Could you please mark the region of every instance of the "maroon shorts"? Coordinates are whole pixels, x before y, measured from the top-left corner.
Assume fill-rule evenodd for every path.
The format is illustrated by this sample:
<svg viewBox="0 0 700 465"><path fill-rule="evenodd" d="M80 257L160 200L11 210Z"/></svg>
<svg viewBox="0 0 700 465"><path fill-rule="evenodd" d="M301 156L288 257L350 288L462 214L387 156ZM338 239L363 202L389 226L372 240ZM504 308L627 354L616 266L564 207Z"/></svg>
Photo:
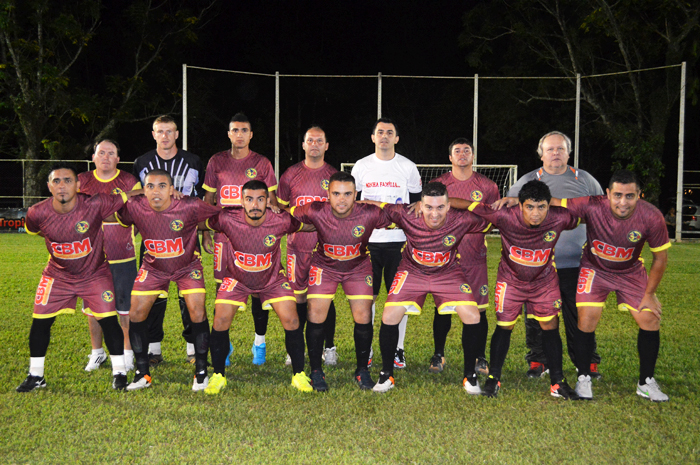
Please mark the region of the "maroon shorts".
<svg viewBox="0 0 700 465"><path fill-rule="evenodd" d="M230 241L226 240L222 242L214 242L214 272L215 282L220 283L222 282L225 276L226 268L230 261L231 247Z"/></svg>
<svg viewBox="0 0 700 465"><path fill-rule="evenodd" d="M552 272L549 276L529 283L507 281L498 276L495 291L495 308L498 325L508 326L514 323L519 317L523 304L528 303L527 309L535 315L528 315L539 321L549 321L560 313L562 304L557 273Z"/></svg>
<svg viewBox="0 0 700 465"><path fill-rule="evenodd" d="M287 251L286 272L291 286L295 294L304 294L307 292L309 276L309 272L311 268L311 261L313 252L300 252L288 247Z"/></svg>
<svg viewBox="0 0 700 465"><path fill-rule="evenodd" d="M331 269L323 268L320 264L311 266L309 274L308 299L332 299L336 292L338 285L342 285L343 290L348 300L373 299L372 270L371 261L368 259L350 272L337 272Z"/></svg>
<svg viewBox="0 0 700 465"><path fill-rule="evenodd" d="M456 306L476 305L472 290L460 268L455 266L454 271L444 273L428 274L398 269L389 291L385 306L401 306L406 307L406 314L420 314L428 293L432 294L439 314L454 314Z"/></svg>
<svg viewBox="0 0 700 465"><path fill-rule="evenodd" d="M115 304L115 297L112 276L106 263L93 275L88 279L76 281L69 281L57 278L42 276L36 292L34 304L33 317L42 319L51 318L63 313L75 313L78 296L83 299L86 311L101 317L117 315Z"/></svg>
<svg viewBox="0 0 700 465"><path fill-rule="evenodd" d="M593 268L582 263L579 273L576 300L577 307L603 307L609 292L615 292L617 297L618 309L624 311L632 310L637 311L645 293L648 277L644 267L640 266L627 273L613 273Z"/></svg>
<svg viewBox="0 0 700 465"><path fill-rule="evenodd" d="M249 296L253 294L257 294L262 302L262 306L264 310L270 310L273 304L277 302L288 300L296 302L296 299L286 276L280 272L275 280L263 289L250 289L240 282L230 277L225 277L219 289L216 296L215 304L228 304L233 305L240 310L244 310Z"/></svg>
<svg viewBox="0 0 700 465"><path fill-rule="evenodd" d="M475 300L480 311L483 312L488 307L489 303L488 272L487 263L467 266L463 265L461 267L466 277L468 283L470 283L473 287L474 300Z"/></svg>
<svg viewBox="0 0 700 465"><path fill-rule="evenodd" d="M181 295L200 293L205 293L205 285L202 265L200 260L195 260L192 263L172 274L162 272L154 269L144 262L135 280L132 295L163 295L167 296L169 285L171 281L176 283Z"/></svg>

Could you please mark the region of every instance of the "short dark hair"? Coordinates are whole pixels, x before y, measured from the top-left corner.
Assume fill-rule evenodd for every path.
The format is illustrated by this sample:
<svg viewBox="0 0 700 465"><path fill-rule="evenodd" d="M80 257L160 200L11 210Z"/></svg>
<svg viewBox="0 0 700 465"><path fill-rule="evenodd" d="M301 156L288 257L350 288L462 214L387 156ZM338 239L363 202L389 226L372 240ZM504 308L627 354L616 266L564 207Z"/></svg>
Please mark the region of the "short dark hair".
<svg viewBox="0 0 700 465"><path fill-rule="evenodd" d="M241 193L246 190L264 190L266 194L267 197L268 195L268 187L263 181L257 180L252 180L247 182L243 185L241 189Z"/></svg>
<svg viewBox="0 0 700 465"><path fill-rule="evenodd" d="M465 138L461 137L456 139L449 145L448 151L450 156L455 145L460 145L465 144L469 146L472 150L472 152L474 148L473 143L469 140Z"/></svg>
<svg viewBox="0 0 700 465"><path fill-rule="evenodd" d="M625 169L621 169L614 172L610 179L608 187L610 189L612 189L613 183L626 184L635 183L637 190L641 189L639 182L634 172Z"/></svg>
<svg viewBox="0 0 700 465"><path fill-rule="evenodd" d="M372 132L372 134L374 134L379 123L390 124L394 125L395 135L397 136L399 135L399 131L398 127L395 122L391 119L390 118L382 117L377 120L374 125Z"/></svg>
<svg viewBox="0 0 700 465"><path fill-rule="evenodd" d="M422 191L421 198L428 196L433 197L447 196L447 190L446 186L442 183L437 181L433 181L428 183L424 186Z"/></svg>
<svg viewBox="0 0 700 465"><path fill-rule="evenodd" d="M165 176L168 180L169 184L172 185L173 181L172 177L170 173L162 169L156 169L149 171L144 177L144 185L145 183L146 178L147 178L152 175L157 176Z"/></svg>
<svg viewBox="0 0 700 465"><path fill-rule="evenodd" d="M524 184L518 195L519 203L522 204L527 200L531 200L534 202L538 202L545 201L549 203L552 197L549 187L544 182L537 180L533 180Z"/></svg>
<svg viewBox="0 0 700 465"><path fill-rule="evenodd" d="M229 127L230 129L230 124L236 122L242 123L246 123L250 126L251 132L252 130L252 125L247 116L242 112L237 112L231 119L229 123Z"/></svg>
<svg viewBox="0 0 700 465"><path fill-rule="evenodd" d="M332 175L329 179L329 187L331 182L349 182L356 186L356 182L354 177L349 173L342 171L338 171Z"/></svg>
<svg viewBox="0 0 700 465"><path fill-rule="evenodd" d="M93 154L96 152L97 146L103 142L107 142L112 143L116 147L118 157L120 154L120 147L116 140L105 138L104 139L96 140L96 141L93 146Z"/></svg>
<svg viewBox="0 0 700 465"><path fill-rule="evenodd" d="M72 171L73 174L75 179L77 180L77 170L74 165L71 164L63 161L59 161L61 162L57 162L51 166L47 179L49 181L50 181L52 173L57 170L62 169L66 169Z"/></svg>

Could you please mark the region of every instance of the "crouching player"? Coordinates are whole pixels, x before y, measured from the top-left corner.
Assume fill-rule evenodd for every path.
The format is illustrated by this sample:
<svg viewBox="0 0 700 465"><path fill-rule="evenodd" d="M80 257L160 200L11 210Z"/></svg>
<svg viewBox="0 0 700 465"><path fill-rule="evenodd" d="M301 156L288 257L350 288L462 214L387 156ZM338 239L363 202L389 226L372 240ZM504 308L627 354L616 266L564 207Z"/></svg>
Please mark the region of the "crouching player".
<svg viewBox="0 0 700 465"><path fill-rule="evenodd" d="M296 309L296 299L289 283L281 268L281 240L284 235L300 231L314 231L313 226L303 224L286 212L278 214L267 214L268 188L264 181L252 180L243 185L241 191L243 209L225 209L217 216L206 221L206 225L209 229L223 233L230 240L232 254L215 301L215 314L211 337L211 355L214 373L205 394L218 394L227 384L225 376L225 362L229 347L229 331L234 315L239 308L245 308L249 295L258 294L265 310L272 307L279 317L285 332L286 349L291 358L293 374L292 386L303 392L313 391L309 378L304 372L304 340Z"/></svg>

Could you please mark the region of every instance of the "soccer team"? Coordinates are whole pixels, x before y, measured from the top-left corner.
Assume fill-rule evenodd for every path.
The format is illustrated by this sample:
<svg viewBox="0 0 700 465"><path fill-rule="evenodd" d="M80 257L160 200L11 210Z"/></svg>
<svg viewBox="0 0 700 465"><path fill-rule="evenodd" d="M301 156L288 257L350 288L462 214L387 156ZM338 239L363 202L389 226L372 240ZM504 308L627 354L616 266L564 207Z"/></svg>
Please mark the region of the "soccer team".
<svg viewBox="0 0 700 465"><path fill-rule="evenodd" d="M89 322L92 350L86 371L97 369L107 358L102 345L102 334L111 358L114 389L138 390L152 386L151 369L162 362L163 316L170 281L178 286L188 361L196 366L192 390L217 395L227 385L226 371L233 348L228 333L237 309L245 309L250 295L256 337L252 343L253 364L266 363L266 333L270 308L276 312L283 327L293 387L304 392L329 390L322 364L336 365L334 296L340 283L353 315L356 363L354 379L360 389L384 393L395 386L394 370L407 366L404 344L408 314L420 314L429 292L435 303L433 327L435 349L428 370L439 374L446 367L445 346L453 313L461 320L465 392L497 397L512 330L522 313L526 316L529 376L550 375L550 395L566 399L592 399L592 380L601 377L594 333L608 294L615 291L620 309L629 311L637 323L640 367L636 394L654 401L668 401L653 377L658 354L661 305L655 294L666 268L669 243L663 215L640 197L640 187L632 172L614 172L605 194L592 176L567 164L572 141L556 130L542 137L537 150L544 167L525 175L502 200L495 182L474 171L471 141L459 138L448 147L452 170L423 186L415 164L394 150L400 136L395 122L381 117L371 132L376 152L356 162L351 174L337 171L323 160L329 145L324 130L314 125L304 135L305 159L282 174L278 185L269 160L249 149L253 133L249 118L239 112L229 122L230 149L211 156L202 185L200 158L177 147L178 127L170 116L157 117L152 127L156 148L135 160L133 176L117 169L120 148L114 140L100 140L94 147L95 170L78 175L70 165L58 164L50 171L48 184L52 197L28 209L26 232L43 236L51 256L38 285L29 340L30 372L16 391L27 392L46 386L44 367L51 326L59 313L74 313L77 297L82 297ZM496 327L490 344L490 364L486 361L488 289L485 234L494 226L501 232L502 250L495 288ZM387 292L379 335L382 367L376 384L370 375L375 307L383 277ZM205 289L200 248L213 254L217 292L211 332L205 305ZM575 390L563 374L559 314L564 314L568 353L578 372ZM647 241L654 258L648 275L639 256ZM134 239L137 230L142 236L140 267L137 272ZM281 239L288 235L287 263L282 269ZM310 376L304 372L304 348L308 349ZM210 379L206 365L209 352L214 370ZM198 188L205 190L204 201L196 197ZM126 373L134 368L135 375L129 384ZM476 377L486 376L483 391Z"/></svg>

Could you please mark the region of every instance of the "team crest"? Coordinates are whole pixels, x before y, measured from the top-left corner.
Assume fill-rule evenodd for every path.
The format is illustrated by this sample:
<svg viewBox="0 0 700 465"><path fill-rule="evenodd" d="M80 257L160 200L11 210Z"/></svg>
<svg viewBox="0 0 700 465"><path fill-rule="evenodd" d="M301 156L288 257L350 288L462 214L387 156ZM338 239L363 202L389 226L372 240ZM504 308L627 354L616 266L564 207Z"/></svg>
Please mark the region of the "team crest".
<svg viewBox="0 0 700 465"><path fill-rule="evenodd" d="M373 284L373 279L371 275L368 275L365 277L365 281L368 286L372 286Z"/></svg>
<svg viewBox="0 0 700 465"><path fill-rule="evenodd" d="M325 179L321 181L321 186L323 190L328 190L329 186L329 180Z"/></svg>
<svg viewBox="0 0 700 465"><path fill-rule="evenodd" d="M108 290L106 291L104 291L101 296L103 301L106 302L112 302L114 299L114 293Z"/></svg>
<svg viewBox="0 0 700 465"><path fill-rule="evenodd" d="M202 279L202 275L201 271L197 270L193 270L189 275L191 279L198 280Z"/></svg>
<svg viewBox="0 0 700 465"><path fill-rule="evenodd" d="M254 179L257 175L257 171L253 168L248 168L245 173L248 178L250 179Z"/></svg>
<svg viewBox="0 0 700 465"><path fill-rule="evenodd" d="M630 232L629 232L627 237L629 241L634 243L638 242L641 238L641 233L638 231L634 230Z"/></svg>
<svg viewBox="0 0 700 465"><path fill-rule="evenodd" d="M89 229L89 223L86 221L79 221L75 226L75 230L79 233L86 233Z"/></svg>
<svg viewBox="0 0 700 465"><path fill-rule="evenodd" d="M558 300L554 301L553 305L555 309L560 309L562 306L562 300L560 299L556 299Z"/></svg>
<svg viewBox="0 0 700 465"><path fill-rule="evenodd" d="M361 237L365 232L366 230L364 226L362 225L358 225L354 227L352 231L353 236L357 238Z"/></svg>
<svg viewBox="0 0 700 465"><path fill-rule="evenodd" d="M285 282L281 284L281 287L286 290L291 290L291 287L289 283L287 282Z"/></svg>
<svg viewBox="0 0 700 465"><path fill-rule="evenodd" d="M182 230L184 226L184 222L182 220L176 219L177 220L173 220L170 224L170 229L174 231L178 231Z"/></svg>
<svg viewBox="0 0 700 465"><path fill-rule="evenodd" d="M544 236L544 241L549 242L553 241L557 236L557 233L554 231L548 231Z"/></svg>
<svg viewBox="0 0 700 465"><path fill-rule="evenodd" d="M483 198L483 194L481 191L477 190L474 191L473 190L470 196L473 201L480 202Z"/></svg>
<svg viewBox="0 0 700 465"><path fill-rule="evenodd" d="M276 237L273 235L269 235L265 237L263 241L265 246L269 247L272 247L276 242Z"/></svg>
<svg viewBox="0 0 700 465"><path fill-rule="evenodd" d="M467 284L465 283L460 286L460 291L464 293L468 293L468 294L472 293L470 286Z"/></svg>
<svg viewBox="0 0 700 465"><path fill-rule="evenodd" d="M488 295L488 286L486 285L482 285L480 289L480 294L481 296L485 296Z"/></svg>
<svg viewBox="0 0 700 465"><path fill-rule="evenodd" d="M449 236L444 237L443 242L442 240L443 245L449 247L455 244L456 240L455 236L451 235L447 235Z"/></svg>

